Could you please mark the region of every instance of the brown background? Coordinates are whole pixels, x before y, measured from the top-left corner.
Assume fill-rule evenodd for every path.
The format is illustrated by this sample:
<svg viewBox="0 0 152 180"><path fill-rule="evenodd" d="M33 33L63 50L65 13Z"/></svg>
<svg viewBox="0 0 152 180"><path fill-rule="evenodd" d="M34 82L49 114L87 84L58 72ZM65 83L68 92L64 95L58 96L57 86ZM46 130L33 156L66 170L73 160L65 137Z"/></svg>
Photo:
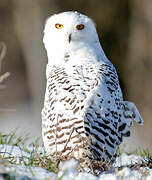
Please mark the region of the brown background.
<svg viewBox="0 0 152 180"><path fill-rule="evenodd" d="M137 106L141 113L145 122L144 127L139 127L133 126L133 133L130 139L127 139L126 144L129 149L135 148L136 146L152 148L152 119L151 121L152 113L152 19L152 0L146 0L142 1L136 0L128 0L124 1L120 0L79 0L75 1L65 0L10 0L0 0L0 41L6 42L7 48L7 54L4 59L1 74L7 71L11 73L10 77L4 82L5 89L0 89L0 131L8 133L18 127L18 132L24 135L24 133L28 133L34 136L41 136L41 123L40 112L43 105L43 101L45 86L45 66L47 62L46 53L42 44L43 30L45 19L52 14L64 11L75 10L85 14L94 19L97 25L97 30L105 52L108 57L116 67L120 78L121 85L124 95L125 100L133 101Z"/></svg>

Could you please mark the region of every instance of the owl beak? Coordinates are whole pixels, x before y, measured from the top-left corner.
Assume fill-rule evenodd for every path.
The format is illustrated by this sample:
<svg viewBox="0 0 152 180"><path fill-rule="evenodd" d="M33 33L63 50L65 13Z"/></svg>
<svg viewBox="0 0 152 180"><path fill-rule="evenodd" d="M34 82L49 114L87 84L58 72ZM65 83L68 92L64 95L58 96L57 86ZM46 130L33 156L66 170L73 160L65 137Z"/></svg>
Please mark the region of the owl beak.
<svg viewBox="0 0 152 180"><path fill-rule="evenodd" d="M69 40L68 38L69 44L71 42L71 38L72 34L69 34Z"/></svg>

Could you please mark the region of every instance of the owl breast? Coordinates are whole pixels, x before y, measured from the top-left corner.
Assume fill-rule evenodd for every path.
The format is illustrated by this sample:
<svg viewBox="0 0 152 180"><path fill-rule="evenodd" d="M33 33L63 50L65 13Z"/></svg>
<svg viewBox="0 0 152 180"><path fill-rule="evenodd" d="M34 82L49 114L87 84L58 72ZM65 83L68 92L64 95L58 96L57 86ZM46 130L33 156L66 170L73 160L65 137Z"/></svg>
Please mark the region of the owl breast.
<svg viewBox="0 0 152 180"><path fill-rule="evenodd" d="M42 111L42 127L44 143L48 150L52 154L61 153L65 155L74 151L78 151L78 149L86 145L87 141L87 138L84 127L84 118L86 106L88 106L88 97L91 96L91 92L97 83L97 79L92 80L90 77L97 77L90 68L84 71L82 67L72 66L72 75L69 75L66 73L64 68L53 67L48 75L46 91L45 98L44 107ZM89 77L86 77L87 74L89 74Z"/></svg>
<svg viewBox="0 0 152 180"><path fill-rule="evenodd" d="M73 156L77 158L86 151L88 152L88 156L97 160L108 160L112 161L117 154L117 147L122 140L122 137L118 130L118 125L119 115L121 115L122 107L120 103L122 97L117 81L116 75L113 71L109 72L108 67L95 67L89 64L85 66L71 66L70 71L66 70L65 68L56 66L52 67L48 70L46 91L44 105L42 112L42 130L44 145L47 150L52 156L57 155L61 155L65 157L69 157Z"/></svg>

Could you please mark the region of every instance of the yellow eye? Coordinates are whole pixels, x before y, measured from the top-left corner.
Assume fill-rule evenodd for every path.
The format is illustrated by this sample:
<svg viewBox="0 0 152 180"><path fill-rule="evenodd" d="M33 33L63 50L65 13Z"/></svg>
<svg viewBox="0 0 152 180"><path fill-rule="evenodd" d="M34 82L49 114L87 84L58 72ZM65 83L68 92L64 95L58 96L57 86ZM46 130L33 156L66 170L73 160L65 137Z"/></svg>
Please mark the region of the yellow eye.
<svg viewBox="0 0 152 180"><path fill-rule="evenodd" d="M55 24L55 27L58 29L62 29L63 27L63 25L61 24L57 24L59 23Z"/></svg>
<svg viewBox="0 0 152 180"><path fill-rule="evenodd" d="M80 24L76 26L77 30L81 30L84 29L85 26L82 24Z"/></svg>

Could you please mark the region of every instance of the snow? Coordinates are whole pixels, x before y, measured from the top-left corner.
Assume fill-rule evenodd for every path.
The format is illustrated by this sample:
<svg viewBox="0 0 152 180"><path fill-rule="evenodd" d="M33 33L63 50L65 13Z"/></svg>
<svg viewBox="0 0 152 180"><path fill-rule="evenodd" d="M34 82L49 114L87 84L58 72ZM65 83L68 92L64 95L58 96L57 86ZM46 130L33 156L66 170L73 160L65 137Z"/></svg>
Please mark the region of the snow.
<svg viewBox="0 0 152 180"><path fill-rule="evenodd" d="M123 153L120 157L116 159L116 161L115 166L119 166L117 167L122 166L123 166L135 163L136 162L142 161L144 159L141 157L136 155L132 155L134 154L128 156L127 154Z"/></svg>
<svg viewBox="0 0 152 180"><path fill-rule="evenodd" d="M11 157L15 158L13 160L14 164L8 164L7 167L3 165L3 160L0 159L0 180L1 178L1 173L3 172L11 174L12 173L17 175L15 176L19 176L18 179L22 179L23 176L26 176L30 178L40 180L46 179L57 180L55 179L70 180L118 180L122 179L129 180L140 180L144 179L147 180L151 180L152 178L152 170L146 167L147 168L141 168L137 171L138 170L132 170L126 167L125 167L118 171L118 169L116 168L113 172L105 173L104 172L100 175L98 177L93 175L86 172L81 173L76 170L77 165L78 163L76 160L72 159L63 163L64 162L60 162L59 167L59 172L56 174L52 172L48 172L48 171L42 168L38 167L33 167L25 166L25 165L21 163L21 160L25 159L26 162L30 156L30 153L24 151L24 148L18 147L17 146L5 145L0 144L0 157L3 157L7 158ZM133 164L133 163L142 161L143 159L142 157L134 155L128 155L124 153L116 160L115 167L125 166L126 165ZM44 153L43 148L38 148L37 152L42 154ZM33 148L29 147L27 147L29 151L33 151Z"/></svg>

